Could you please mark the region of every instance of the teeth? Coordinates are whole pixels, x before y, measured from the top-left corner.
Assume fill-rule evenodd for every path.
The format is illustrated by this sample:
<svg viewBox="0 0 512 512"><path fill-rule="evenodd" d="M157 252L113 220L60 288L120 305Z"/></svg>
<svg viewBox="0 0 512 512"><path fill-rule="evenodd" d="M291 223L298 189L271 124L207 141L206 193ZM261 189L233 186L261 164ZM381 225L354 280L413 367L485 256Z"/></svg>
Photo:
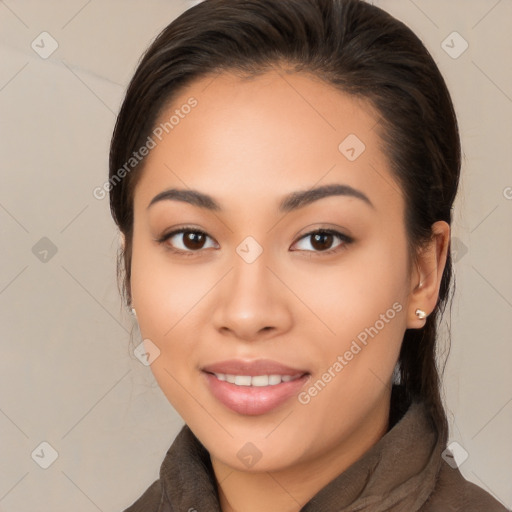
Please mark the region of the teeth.
<svg viewBox="0 0 512 512"><path fill-rule="evenodd" d="M251 386L258 387L271 386L297 379L300 375L293 376L289 375L264 375L252 376L234 375L219 373L215 373L215 376L220 380L240 386Z"/></svg>
<svg viewBox="0 0 512 512"><path fill-rule="evenodd" d="M234 383L239 386L250 386L251 384L251 377L249 376L241 376L237 375L235 378L235 382Z"/></svg>
<svg viewBox="0 0 512 512"><path fill-rule="evenodd" d="M254 386L268 386L269 384L269 376L265 375L260 375L262 376L255 376L251 378L249 378L249 384L251 384ZM280 383L280 379L279 378L279 382L276 383Z"/></svg>
<svg viewBox="0 0 512 512"><path fill-rule="evenodd" d="M286 378L290 376L271 375L269 375L268 378L268 384L270 385L274 385L278 384L282 381L286 382L290 379L285 380L284 378Z"/></svg>

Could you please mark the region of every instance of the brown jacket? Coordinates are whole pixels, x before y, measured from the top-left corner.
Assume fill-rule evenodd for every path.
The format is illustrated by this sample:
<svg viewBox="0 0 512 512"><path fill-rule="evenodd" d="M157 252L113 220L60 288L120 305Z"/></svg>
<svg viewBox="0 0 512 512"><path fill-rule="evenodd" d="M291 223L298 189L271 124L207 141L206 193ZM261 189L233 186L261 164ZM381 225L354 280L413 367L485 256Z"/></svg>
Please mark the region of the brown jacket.
<svg viewBox="0 0 512 512"><path fill-rule="evenodd" d="M420 403L413 403L402 413L396 403L398 393L394 389L389 430L378 442L357 461L322 489L302 508L302 512L507 512L506 508L481 488L465 480L457 468L453 469L441 456L446 446L447 432L437 433L428 420L426 408ZM160 469L160 479L155 481L137 501L123 512L221 512L215 479L208 452L194 435L186 424L166 454Z"/></svg>

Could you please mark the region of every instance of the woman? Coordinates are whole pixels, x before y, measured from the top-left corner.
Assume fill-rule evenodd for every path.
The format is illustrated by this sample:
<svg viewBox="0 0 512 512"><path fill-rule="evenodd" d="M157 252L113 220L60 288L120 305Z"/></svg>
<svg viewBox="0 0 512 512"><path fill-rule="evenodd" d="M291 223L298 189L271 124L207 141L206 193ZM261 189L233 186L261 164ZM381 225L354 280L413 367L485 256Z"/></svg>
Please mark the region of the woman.
<svg viewBox="0 0 512 512"><path fill-rule="evenodd" d="M428 51L407 27L380 9L359 0L206 0L171 23L147 50L129 86L113 136L110 160L110 208L124 239L120 263L127 303L134 310L144 342L142 352L163 392L186 423L164 458L159 478L127 511L266 511L505 511L504 507L483 490L463 478L447 446L448 431L435 356L438 318L447 304L452 274L449 248L451 215L460 173L460 145L456 118L446 85Z"/></svg>

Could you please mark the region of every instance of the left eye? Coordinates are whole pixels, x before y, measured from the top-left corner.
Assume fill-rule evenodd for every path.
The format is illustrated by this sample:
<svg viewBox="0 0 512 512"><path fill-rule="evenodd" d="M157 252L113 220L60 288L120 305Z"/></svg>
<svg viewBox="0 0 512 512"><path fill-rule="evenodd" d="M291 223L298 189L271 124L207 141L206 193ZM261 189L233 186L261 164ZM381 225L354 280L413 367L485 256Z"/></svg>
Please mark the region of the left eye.
<svg viewBox="0 0 512 512"><path fill-rule="evenodd" d="M305 235L294 245L302 244L302 247L299 247L299 250L303 250L317 252L331 252L343 244L347 244L351 242L351 238L343 234L333 230L319 230ZM333 247L332 246L336 239L338 239L339 243ZM313 248L309 250L308 246Z"/></svg>
<svg viewBox="0 0 512 512"><path fill-rule="evenodd" d="M207 234L201 231L197 230L182 229L168 234L159 242L168 242L174 250L185 252L196 252L202 249L211 247L215 247L215 243L209 246L205 245L207 239L213 240Z"/></svg>

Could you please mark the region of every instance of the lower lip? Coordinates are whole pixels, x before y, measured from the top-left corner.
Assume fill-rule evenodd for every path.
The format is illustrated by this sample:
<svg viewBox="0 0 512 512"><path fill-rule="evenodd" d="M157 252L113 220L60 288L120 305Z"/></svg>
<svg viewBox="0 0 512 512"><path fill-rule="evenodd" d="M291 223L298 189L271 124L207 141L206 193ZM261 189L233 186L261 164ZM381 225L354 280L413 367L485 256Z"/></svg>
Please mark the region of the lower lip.
<svg viewBox="0 0 512 512"><path fill-rule="evenodd" d="M215 375L204 372L210 390L215 397L228 408L240 414L247 415L260 415L268 412L278 407L292 397L297 395L308 379L310 375L306 374L295 380L270 386L240 386L224 381L219 380Z"/></svg>

